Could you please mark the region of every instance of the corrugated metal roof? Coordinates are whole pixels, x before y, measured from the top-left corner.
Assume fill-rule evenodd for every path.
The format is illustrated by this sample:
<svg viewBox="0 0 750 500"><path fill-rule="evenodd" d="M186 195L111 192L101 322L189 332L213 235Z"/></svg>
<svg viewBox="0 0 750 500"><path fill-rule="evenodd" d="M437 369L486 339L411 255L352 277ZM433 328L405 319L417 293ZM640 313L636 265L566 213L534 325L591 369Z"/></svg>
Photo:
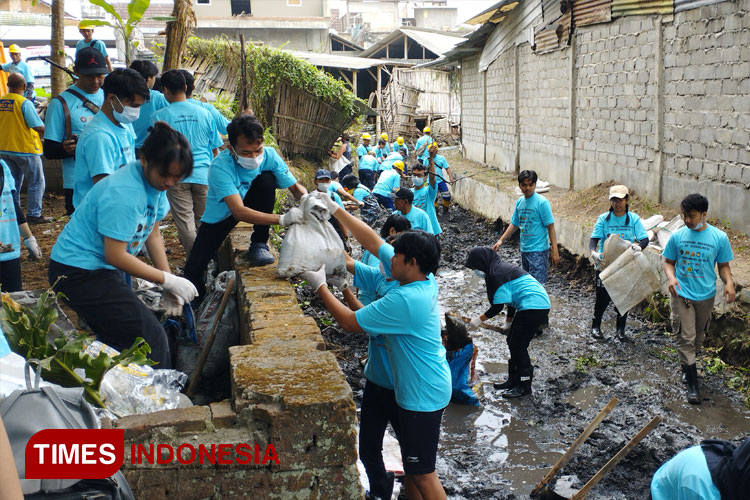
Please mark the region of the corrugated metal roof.
<svg viewBox="0 0 750 500"><path fill-rule="evenodd" d="M387 45L393 42L403 35L405 35L432 52L439 56L449 51L462 42L466 40L461 34L450 34L442 31L420 28L400 27L362 52L361 57L369 57L381 50Z"/></svg>
<svg viewBox="0 0 750 500"><path fill-rule="evenodd" d="M511 46L527 42L533 45L533 24L542 20L542 5L541 0L526 0L516 4L515 8L507 14L507 19L498 25L488 39L482 52L479 63L479 71L486 71L489 65Z"/></svg>
<svg viewBox="0 0 750 500"><path fill-rule="evenodd" d="M674 11L679 12L696 8L722 2L728 0L674 0Z"/></svg>
<svg viewBox="0 0 750 500"><path fill-rule="evenodd" d="M564 14L562 9L564 4L567 4L567 0L563 1L564 0L542 0L543 19L546 26L560 18Z"/></svg>
<svg viewBox="0 0 750 500"><path fill-rule="evenodd" d="M463 22L463 24L473 24L471 25L483 24L489 22L497 23L504 19L504 13L510 11L518 4L518 0L504 0L499 2L477 15Z"/></svg>
<svg viewBox="0 0 750 500"><path fill-rule="evenodd" d="M612 18L612 0L573 0L573 17L575 26L583 26L606 22L610 22Z"/></svg>
<svg viewBox="0 0 750 500"><path fill-rule="evenodd" d="M569 46L570 39L571 19L572 17L569 11L556 22L547 25L540 31L535 33L534 42L534 50L536 54L541 54Z"/></svg>
<svg viewBox="0 0 750 500"><path fill-rule="evenodd" d="M388 60L376 59L372 59L354 56L347 56L332 54L286 50L291 54L305 60L311 64L318 67L327 67L351 70L361 70L371 68L388 63ZM402 66L411 66L412 64L403 62L399 62L395 64Z"/></svg>
<svg viewBox="0 0 750 500"><path fill-rule="evenodd" d="M674 13L674 0L612 0L612 18L632 15L660 14L664 15Z"/></svg>

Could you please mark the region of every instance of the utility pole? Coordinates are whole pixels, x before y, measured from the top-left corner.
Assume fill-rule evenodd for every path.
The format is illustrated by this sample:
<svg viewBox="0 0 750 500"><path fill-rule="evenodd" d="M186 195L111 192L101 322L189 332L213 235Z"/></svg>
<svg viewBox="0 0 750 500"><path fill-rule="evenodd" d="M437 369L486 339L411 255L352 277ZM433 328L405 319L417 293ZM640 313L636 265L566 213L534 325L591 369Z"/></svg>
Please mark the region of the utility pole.
<svg viewBox="0 0 750 500"><path fill-rule="evenodd" d="M51 60L62 66L65 66L64 35L64 0L53 0L51 7ZM56 96L66 89L66 73L62 70L52 67L51 70L51 84L52 96Z"/></svg>

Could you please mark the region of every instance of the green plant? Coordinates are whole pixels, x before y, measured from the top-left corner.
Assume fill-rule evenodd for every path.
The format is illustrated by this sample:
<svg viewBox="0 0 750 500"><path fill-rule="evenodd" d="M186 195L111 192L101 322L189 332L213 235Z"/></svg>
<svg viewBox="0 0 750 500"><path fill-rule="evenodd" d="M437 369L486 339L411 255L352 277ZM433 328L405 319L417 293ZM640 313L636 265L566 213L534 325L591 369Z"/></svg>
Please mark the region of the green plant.
<svg viewBox="0 0 750 500"><path fill-rule="evenodd" d="M576 371L586 373L590 368L598 366L601 364L601 361L596 358L592 353L587 355L576 357L575 367Z"/></svg>
<svg viewBox="0 0 750 500"><path fill-rule="evenodd" d="M130 50L132 33L134 29L142 19L144 14L150 5L150 0L131 0L127 6L128 18L124 20L116 10L113 5L103 0L89 0L90 3L102 8L108 13L114 17L115 21L113 22L98 20L85 20L85 23L94 26L108 26L113 28L118 31L124 40L126 65L130 66ZM171 16L156 16L148 19L159 21L175 21L176 19Z"/></svg>
<svg viewBox="0 0 750 500"><path fill-rule="evenodd" d="M653 323L661 323L667 321L670 316L670 301L669 297L659 293L655 293L647 298L647 303L644 309L644 313L649 321Z"/></svg>
<svg viewBox="0 0 750 500"><path fill-rule="evenodd" d="M117 364L126 365L130 363L142 364L154 364L146 358L151 348L141 337L136 338L131 347L112 358L101 350L95 358L85 352L89 342L85 334L79 334L70 339L60 335L50 338L50 327L58 317L54 298L62 298L62 293L55 296L53 290L46 290L40 296L34 308L28 308L20 305L7 294L2 294L2 321L3 329L12 350L28 360L36 359L41 367L43 379L67 387L83 387L88 400L100 407L105 407L98 390L106 372Z"/></svg>
<svg viewBox="0 0 750 500"><path fill-rule="evenodd" d="M52 96L51 93L47 92L43 87L35 87L34 90L35 95L39 97L43 97L49 100Z"/></svg>

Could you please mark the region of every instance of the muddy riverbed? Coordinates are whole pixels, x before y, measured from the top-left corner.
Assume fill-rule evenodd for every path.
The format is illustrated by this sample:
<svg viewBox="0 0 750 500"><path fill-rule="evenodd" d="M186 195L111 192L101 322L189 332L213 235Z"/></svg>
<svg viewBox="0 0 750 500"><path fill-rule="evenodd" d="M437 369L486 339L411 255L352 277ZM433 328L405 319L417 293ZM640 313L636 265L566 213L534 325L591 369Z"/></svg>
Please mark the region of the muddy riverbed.
<svg viewBox="0 0 750 500"><path fill-rule="evenodd" d="M504 336L484 328L470 332L479 351L476 367L485 391L482 408L451 404L445 411L436 467L449 498L474 500L527 498L531 490L585 427L613 396L619 398L619 403L560 473L585 483L655 415L664 419L627 457L590 492L588 499L647 499L651 477L660 464L683 449L712 436L737 441L750 434L750 411L745 408L738 394L728 389L720 376L701 375L703 405L691 406L685 400L673 340L661 325L648 323L641 315L631 313L627 329L630 340L625 343L614 339L614 313L610 305L603 326L607 340L594 342L589 335L594 300L592 270L568 258L551 273L547 287L552 303L549 328L531 343L530 352L535 368L533 396L514 401L504 400L492 386L493 381L505 379L509 354ZM488 305L483 282L463 267L467 252L472 246L492 244L498 237L499 227L477 218L456 206L442 219L443 264L438 275L441 312L454 311L469 317L480 314ZM330 349L335 351L359 406L364 382L360 360L366 355L366 335L343 332L306 286L298 287L299 298L307 314L316 317ZM501 257L518 264L520 258L517 244L509 244L500 250ZM500 326L501 315L490 322Z"/></svg>

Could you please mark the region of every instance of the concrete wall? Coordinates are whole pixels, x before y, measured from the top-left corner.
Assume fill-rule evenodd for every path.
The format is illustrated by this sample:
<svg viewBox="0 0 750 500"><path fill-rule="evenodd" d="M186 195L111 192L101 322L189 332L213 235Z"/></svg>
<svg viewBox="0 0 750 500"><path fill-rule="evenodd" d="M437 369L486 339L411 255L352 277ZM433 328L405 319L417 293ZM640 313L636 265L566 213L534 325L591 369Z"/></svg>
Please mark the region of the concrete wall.
<svg viewBox="0 0 750 500"><path fill-rule="evenodd" d="M289 0L251 0L252 15L262 17L327 17L324 11L324 4L323 0L301 0L297 2L291 2L291 4L300 4L291 6Z"/></svg>
<svg viewBox="0 0 750 500"><path fill-rule="evenodd" d="M226 26L208 27L200 26L194 30L195 35L204 38L211 38L225 35L231 39L238 39L240 33L244 34L246 40L260 41L272 47L279 47L284 44L285 49L302 51L329 52L328 28L311 28L303 29L299 27L287 28L264 28L232 27Z"/></svg>
<svg viewBox="0 0 750 500"><path fill-rule="evenodd" d="M441 30L446 29L450 29L456 26L457 22L458 8L436 7L414 7L414 14L416 27Z"/></svg>
<svg viewBox="0 0 750 500"><path fill-rule="evenodd" d="M486 73L478 73L478 56L462 59L462 125L464 152L468 159L489 163L504 171L532 168L557 186L584 188L609 180L623 182L643 196L675 205L689 192L701 192L710 198L710 216L730 221L733 227L750 232L750 167L750 18L750 0L726 2L665 16L630 16L591 26L576 27L570 47L536 56L527 42L507 50L491 64Z"/></svg>

